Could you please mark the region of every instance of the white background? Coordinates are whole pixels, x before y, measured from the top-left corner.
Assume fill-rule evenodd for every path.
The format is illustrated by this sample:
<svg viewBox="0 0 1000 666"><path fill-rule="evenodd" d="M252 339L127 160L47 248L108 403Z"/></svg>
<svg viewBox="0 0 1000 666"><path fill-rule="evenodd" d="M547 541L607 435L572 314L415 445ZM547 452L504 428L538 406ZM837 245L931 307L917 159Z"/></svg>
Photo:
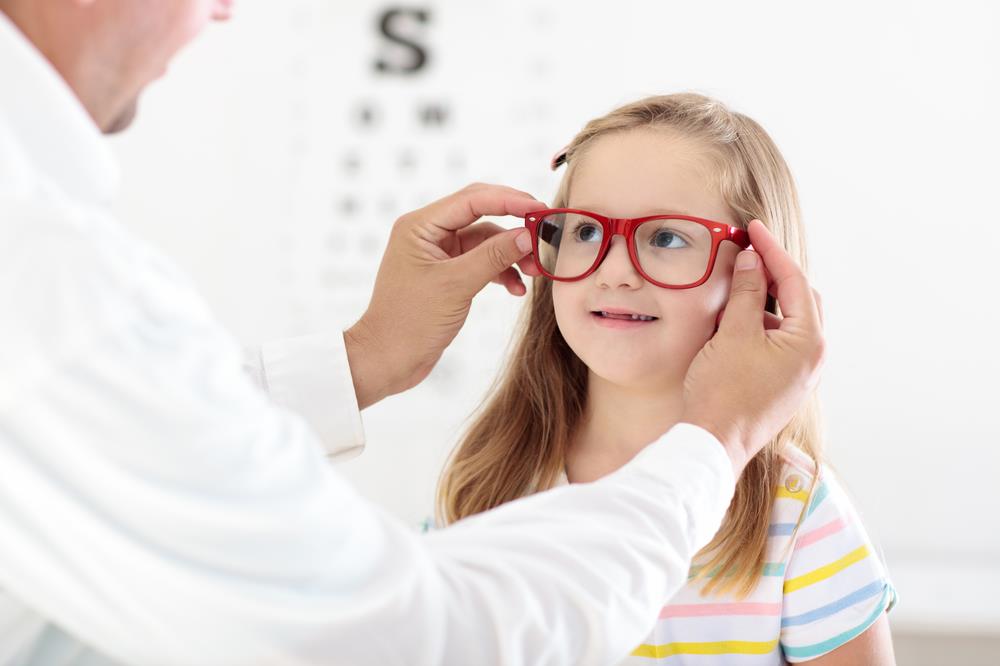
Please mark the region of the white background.
<svg viewBox="0 0 1000 666"><path fill-rule="evenodd" d="M406 5L429 9L427 22L396 25L428 51L428 66L415 76L376 75L375 60L406 63L412 52L389 43L376 29L383 3L357 0L242 0L231 24L211 28L145 96L138 124L113 143L126 171L118 212L127 224L165 249L195 277L220 317L246 345L293 334L345 328L363 312L388 230L396 217L473 181L503 182L550 200L558 180L546 162L586 121L643 95L692 90L714 96L763 123L782 150L800 186L816 285L824 295L830 353L822 385L830 458L852 491L873 538L880 544L903 599L893 615L896 625L1000 632L1000 533L996 480L1000 463L997 227L1000 9L992 2L587 2L450 0ZM434 483L445 456L495 374L520 303L494 285L476 301L469 323L426 383L364 412L369 450L343 469L364 492L413 525L431 512ZM446 110L441 127L421 126L418 114L428 106ZM366 126L357 119L362 108L374 109L376 123Z"/></svg>

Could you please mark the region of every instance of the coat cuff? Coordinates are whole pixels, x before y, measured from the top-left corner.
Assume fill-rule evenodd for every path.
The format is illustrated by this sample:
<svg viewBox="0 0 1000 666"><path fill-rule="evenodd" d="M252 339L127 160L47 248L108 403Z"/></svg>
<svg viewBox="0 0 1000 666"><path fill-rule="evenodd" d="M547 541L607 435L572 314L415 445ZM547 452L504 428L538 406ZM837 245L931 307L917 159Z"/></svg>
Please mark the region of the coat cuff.
<svg viewBox="0 0 1000 666"><path fill-rule="evenodd" d="M365 437L343 334L339 332L310 335L266 343L260 347L260 360L264 387L276 403L304 417L318 435L327 454L338 461L352 458L364 451Z"/></svg>

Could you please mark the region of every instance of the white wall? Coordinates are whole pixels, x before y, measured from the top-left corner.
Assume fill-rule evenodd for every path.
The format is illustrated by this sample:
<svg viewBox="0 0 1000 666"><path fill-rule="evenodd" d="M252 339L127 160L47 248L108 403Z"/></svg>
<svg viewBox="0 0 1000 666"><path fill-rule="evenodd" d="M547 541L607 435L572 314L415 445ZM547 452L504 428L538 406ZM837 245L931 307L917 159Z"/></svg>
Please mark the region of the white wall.
<svg viewBox="0 0 1000 666"><path fill-rule="evenodd" d="M993 2L688 3L443 0L409 5L429 9L429 19L395 26L427 48L428 64L417 76L377 76L372 64L381 57L405 65L412 51L388 44L375 28L384 4L367 0L242 0L232 24L212 28L145 97L139 124L114 144L127 173L119 213L132 228L161 245L194 275L223 321L248 345L279 336L349 325L363 311L390 225L399 215L472 181L502 182L550 199L559 176L548 171L547 159L589 119L643 95L692 89L718 97L762 122L782 149L799 182L817 284L824 295L830 353L822 387L832 459L854 494L873 537L880 543L902 594L896 624L1000 631L1000 534L995 480L1000 461L997 265L998 221L999 11ZM365 493L413 524L429 513L435 477L465 418L484 394L502 356L519 302L496 286L480 297L464 331L425 385L364 412L370 450L343 469ZM428 106L445 108L448 120L442 127L423 127L417 114ZM361 108L376 108L378 123L368 128L356 119Z"/></svg>

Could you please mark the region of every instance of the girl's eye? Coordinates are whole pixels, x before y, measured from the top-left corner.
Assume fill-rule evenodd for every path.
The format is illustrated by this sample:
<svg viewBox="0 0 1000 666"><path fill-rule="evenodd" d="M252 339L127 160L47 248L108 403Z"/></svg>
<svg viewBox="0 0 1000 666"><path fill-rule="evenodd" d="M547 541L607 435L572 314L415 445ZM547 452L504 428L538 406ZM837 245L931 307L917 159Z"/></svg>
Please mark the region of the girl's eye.
<svg viewBox="0 0 1000 666"><path fill-rule="evenodd" d="M574 233L578 240L585 242L600 242L602 239L602 228L597 225L589 223L582 223L575 228Z"/></svg>
<svg viewBox="0 0 1000 666"><path fill-rule="evenodd" d="M679 249L687 246L688 244L682 237L673 231L668 229L660 229L650 237L650 244L657 248L672 249Z"/></svg>

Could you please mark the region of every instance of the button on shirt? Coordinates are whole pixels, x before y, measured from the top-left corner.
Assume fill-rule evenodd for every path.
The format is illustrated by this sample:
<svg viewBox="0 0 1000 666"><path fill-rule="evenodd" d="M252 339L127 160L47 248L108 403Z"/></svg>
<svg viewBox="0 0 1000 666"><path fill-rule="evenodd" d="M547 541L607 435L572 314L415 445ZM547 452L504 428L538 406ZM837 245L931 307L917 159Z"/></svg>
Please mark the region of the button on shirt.
<svg viewBox="0 0 1000 666"><path fill-rule="evenodd" d="M635 646L666 596L683 584L690 558L716 531L733 492L732 470L719 442L695 426L679 425L605 482L540 494L423 538L359 497L328 462L328 455L360 450L364 438L340 332L267 345L248 357L217 322L190 283L167 259L132 236L108 214L118 175L101 136L67 85L23 35L0 13L0 446L0 664L208 664L611 664Z"/></svg>

